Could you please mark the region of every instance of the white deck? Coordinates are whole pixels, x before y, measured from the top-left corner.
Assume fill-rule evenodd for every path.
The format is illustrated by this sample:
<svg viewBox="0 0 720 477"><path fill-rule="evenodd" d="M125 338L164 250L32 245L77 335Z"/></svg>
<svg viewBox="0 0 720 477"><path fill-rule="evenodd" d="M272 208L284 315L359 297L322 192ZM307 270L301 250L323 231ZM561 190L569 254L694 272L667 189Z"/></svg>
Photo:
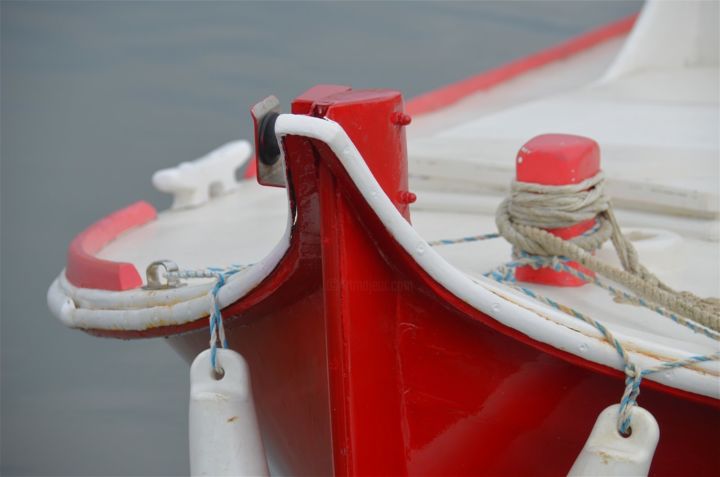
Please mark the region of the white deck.
<svg viewBox="0 0 720 477"><path fill-rule="evenodd" d="M504 110L490 113L433 135L413 140L409 146L414 175L452 181L457 179L480 188L505 189L514 175L514 158L520 148L528 139L540 134L561 132L591 137L601 144L603 168L609 179L609 192L619 206L656 212L713 219L718 215L718 178L720 171L718 140L718 68L703 67L681 71L652 71L635 73L631 76L582 87L570 92L526 103ZM484 170L492 171L491 175L482 174Z"/></svg>
<svg viewBox="0 0 720 477"><path fill-rule="evenodd" d="M612 64L626 40L627 35L620 35L562 60L552 62L542 67L527 71L511 80L501 83L490 89L478 91L443 109L413 118L413 122L406 130L409 143L447 130L458 125L495 112L501 111L534 100L550 96L588 84L601 77Z"/></svg>
<svg viewBox="0 0 720 477"><path fill-rule="evenodd" d="M98 254L99 258L133 263L142 275L150 263L160 258L169 258L185 269L203 269L209 266L226 267L232 265L255 263L268 255L284 234L288 215L287 195L284 189L260 186L253 180L240 181L236 191L215 198L200 207L160 212L157 220L144 226L127 232L111 243Z"/></svg>

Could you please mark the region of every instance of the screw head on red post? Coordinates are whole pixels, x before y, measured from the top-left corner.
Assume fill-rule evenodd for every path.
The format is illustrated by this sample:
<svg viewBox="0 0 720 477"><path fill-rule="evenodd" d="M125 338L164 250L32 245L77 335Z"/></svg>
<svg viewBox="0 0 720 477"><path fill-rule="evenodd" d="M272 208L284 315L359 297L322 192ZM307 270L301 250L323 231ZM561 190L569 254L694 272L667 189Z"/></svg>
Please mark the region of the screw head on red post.
<svg viewBox="0 0 720 477"><path fill-rule="evenodd" d="M400 126L405 126L409 125L412 121L412 117L409 115L398 111L391 113L390 119L393 124Z"/></svg>
<svg viewBox="0 0 720 477"><path fill-rule="evenodd" d="M600 151L596 141L586 137L564 134L544 134L533 138L520 149L516 158L516 181L547 185L556 185L577 184L596 175L600 170ZM580 286L586 283L568 272L558 272L548 268L534 269L528 265L516 269L516 279L520 281L557 286ZM550 233L566 240L580 235L593 228L597 224L594 218L571 226L546 230ZM569 262L570 266L579 270L589 276L594 276L593 272L575 262Z"/></svg>

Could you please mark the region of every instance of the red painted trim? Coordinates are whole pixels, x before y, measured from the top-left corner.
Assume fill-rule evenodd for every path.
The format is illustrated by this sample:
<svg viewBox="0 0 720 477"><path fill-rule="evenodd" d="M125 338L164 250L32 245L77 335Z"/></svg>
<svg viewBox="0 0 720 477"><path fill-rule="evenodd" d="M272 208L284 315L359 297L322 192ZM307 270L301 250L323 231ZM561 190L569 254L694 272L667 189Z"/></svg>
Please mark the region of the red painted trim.
<svg viewBox="0 0 720 477"><path fill-rule="evenodd" d="M108 261L96 258L95 254L122 233L130 229L144 224L156 218L156 209L147 202L140 201L111 214L93 224L74 238L68 249L67 267L65 273L69 282L78 287L117 291L133 289L142 286L143 281L135 266L129 263Z"/></svg>
<svg viewBox="0 0 720 477"><path fill-rule="evenodd" d="M420 95L410 100L406 105L406 111L411 115L418 115L430 113L449 106L476 92L489 89L535 69L576 54L616 37L628 33L632 28L639 14L635 14L573 38L567 41L541 51L479 74Z"/></svg>

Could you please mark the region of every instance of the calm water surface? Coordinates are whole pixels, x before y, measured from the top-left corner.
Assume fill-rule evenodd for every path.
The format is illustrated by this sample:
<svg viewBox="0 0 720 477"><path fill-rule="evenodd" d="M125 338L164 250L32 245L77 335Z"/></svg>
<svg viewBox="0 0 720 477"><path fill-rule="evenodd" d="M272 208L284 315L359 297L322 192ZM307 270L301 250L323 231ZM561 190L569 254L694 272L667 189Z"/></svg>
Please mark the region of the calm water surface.
<svg viewBox="0 0 720 477"><path fill-rule="evenodd" d="M151 188L151 172L198 156L231 139L251 136L248 106L269 94L276 94L284 103L318 82L401 89L409 97L527 54L638 10L639 2L371 3L268 3L1 2L2 13L2 143L1 197L2 217L1 382L2 475L186 475L188 367L160 340L125 342L96 338L65 328L47 312L45 290L64 265L66 246L77 232L101 216L141 198L163 208L170 202Z"/></svg>

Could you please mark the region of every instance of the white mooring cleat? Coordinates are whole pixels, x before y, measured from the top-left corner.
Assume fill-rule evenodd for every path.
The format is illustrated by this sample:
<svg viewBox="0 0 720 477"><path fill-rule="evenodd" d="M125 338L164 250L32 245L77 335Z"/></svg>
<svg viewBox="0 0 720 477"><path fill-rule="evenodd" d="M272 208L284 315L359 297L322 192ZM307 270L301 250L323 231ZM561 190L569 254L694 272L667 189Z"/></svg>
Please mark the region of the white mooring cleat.
<svg viewBox="0 0 720 477"><path fill-rule="evenodd" d="M174 198L172 209L195 207L206 203L213 197L230 192L237 188L236 171L247 163L249 159L253 157L253 149L248 141L240 140L225 144L204 156L189 162L184 162L174 167L160 170L154 173L152 180L153 184L159 191L173 194Z"/></svg>

